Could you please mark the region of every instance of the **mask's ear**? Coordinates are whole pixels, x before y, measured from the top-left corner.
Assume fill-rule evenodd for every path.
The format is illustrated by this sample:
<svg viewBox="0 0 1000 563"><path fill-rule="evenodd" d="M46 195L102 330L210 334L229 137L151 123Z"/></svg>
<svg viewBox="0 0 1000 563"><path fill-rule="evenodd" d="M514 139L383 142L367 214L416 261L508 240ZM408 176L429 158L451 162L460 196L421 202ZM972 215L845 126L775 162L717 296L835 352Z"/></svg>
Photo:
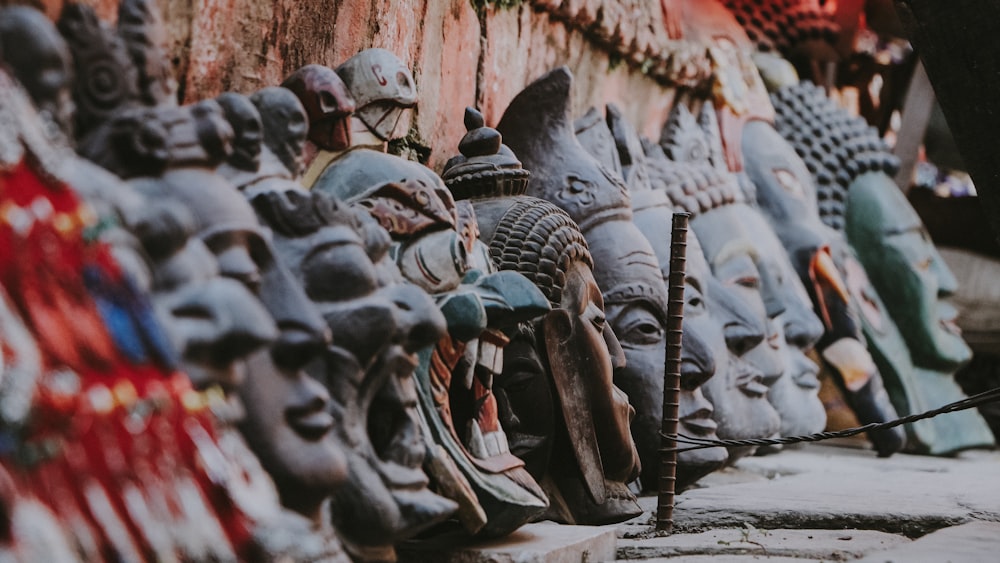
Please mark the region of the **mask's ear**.
<svg viewBox="0 0 1000 563"><path fill-rule="evenodd" d="M604 472L599 450L586 387L579 379L589 366L583 365L583 359L586 355L573 337L573 324L570 312L558 308L545 316L543 323L546 349L548 360L564 421L567 429L571 447L590 495L597 504L605 502L607 495Z"/></svg>

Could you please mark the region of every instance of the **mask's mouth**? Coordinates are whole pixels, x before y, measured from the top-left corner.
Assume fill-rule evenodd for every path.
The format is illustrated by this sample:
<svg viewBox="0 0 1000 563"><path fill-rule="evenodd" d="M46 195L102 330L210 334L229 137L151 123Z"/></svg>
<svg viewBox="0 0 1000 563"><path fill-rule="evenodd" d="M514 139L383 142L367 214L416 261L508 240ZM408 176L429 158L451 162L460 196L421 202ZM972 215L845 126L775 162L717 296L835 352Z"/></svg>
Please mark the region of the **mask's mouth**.
<svg viewBox="0 0 1000 563"><path fill-rule="evenodd" d="M962 329L954 322L958 320L958 309L956 309L954 305L946 301L938 301L937 305L938 319L938 323L950 332L956 331L961 335Z"/></svg>
<svg viewBox="0 0 1000 563"><path fill-rule="evenodd" d="M307 442L318 442L327 436L333 428L336 419L326 410L329 405L329 400L319 395L304 395L305 401L298 404L288 406L285 410L285 421L292 430L301 438ZM310 377L303 373L299 373L299 377Z"/></svg>
<svg viewBox="0 0 1000 563"><path fill-rule="evenodd" d="M961 336L962 332L961 329L956 322L958 316L958 312L952 305L942 302L938 303L939 319L938 323L944 331L956 336Z"/></svg>
<svg viewBox="0 0 1000 563"><path fill-rule="evenodd" d="M803 361L801 368L792 378L793 381L799 388L811 390L820 388L820 383L818 378L819 368L816 364L811 361Z"/></svg>
<svg viewBox="0 0 1000 563"><path fill-rule="evenodd" d="M351 130L349 118L350 114L344 113L336 113L325 117L312 127L311 130L324 131L328 133L322 138L311 140L320 142L316 145L323 145L319 148L332 151L344 150L351 146Z"/></svg>
<svg viewBox="0 0 1000 563"><path fill-rule="evenodd" d="M467 451L475 457L481 460L510 455L511 451L507 433L500 427L496 401L492 391L493 379L503 372L503 349L509 341L505 335L495 329L485 329L479 338L468 343L457 367L452 383L453 396L468 403L465 409L453 404L452 415L462 419L452 419L457 429L463 429L462 442Z"/></svg>
<svg viewBox="0 0 1000 563"><path fill-rule="evenodd" d="M501 430L497 430L484 432L477 420L470 420L467 426L468 430L466 434L465 444L470 453L480 459L484 459L510 453L510 446L505 432Z"/></svg>
<svg viewBox="0 0 1000 563"><path fill-rule="evenodd" d="M957 336L961 336L962 334L961 328L953 321L949 320L942 320L938 323L945 331L953 335Z"/></svg>
<svg viewBox="0 0 1000 563"><path fill-rule="evenodd" d="M685 429L700 437L707 437L716 433L718 426L716 422L711 419L712 409L702 408L684 417L680 421Z"/></svg>
<svg viewBox="0 0 1000 563"><path fill-rule="evenodd" d="M234 360L223 364L193 360L186 360L184 364L184 369L196 389L204 389L213 385L217 385L228 395L234 392L245 379L246 375L246 362Z"/></svg>
<svg viewBox="0 0 1000 563"><path fill-rule="evenodd" d="M714 407L704 396L700 391L682 393L679 421L684 428L684 432L695 436L707 438L714 438L718 427L717 423L711 418L714 412Z"/></svg>
<svg viewBox="0 0 1000 563"><path fill-rule="evenodd" d="M524 455L529 455L540 447L549 440L549 437L519 432L507 432L511 454L522 459Z"/></svg>
<svg viewBox="0 0 1000 563"><path fill-rule="evenodd" d="M741 362L734 368L738 370L735 380L736 384L742 393L751 398L765 398L769 388L763 382L763 376L760 371L754 368L749 364L745 362Z"/></svg>
<svg viewBox="0 0 1000 563"><path fill-rule="evenodd" d="M400 347L394 347L383 355L381 368L389 372L389 376L374 398L369 408L367 426L369 438L375 455L374 466L388 486L399 488L423 488L429 483L421 468L426 454L426 449L417 420L417 399L412 378L418 360L412 355L408 354Z"/></svg>
<svg viewBox="0 0 1000 563"><path fill-rule="evenodd" d="M290 428L305 441L312 442L317 442L326 436L334 426L334 418L323 409L321 404L319 411L315 409L314 405L308 405L304 408L296 407L287 409L285 415L286 420Z"/></svg>
<svg viewBox="0 0 1000 563"><path fill-rule="evenodd" d="M373 102L355 111L355 115L368 127L370 131L384 141L392 140L407 108L399 106L390 100Z"/></svg>
<svg viewBox="0 0 1000 563"><path fill-rule="evenodd" d="M630 503L636 502L636 497L628 488L628 486L624 483L616 481L607 481L607 499L610 501L622 501Z"/></svg>

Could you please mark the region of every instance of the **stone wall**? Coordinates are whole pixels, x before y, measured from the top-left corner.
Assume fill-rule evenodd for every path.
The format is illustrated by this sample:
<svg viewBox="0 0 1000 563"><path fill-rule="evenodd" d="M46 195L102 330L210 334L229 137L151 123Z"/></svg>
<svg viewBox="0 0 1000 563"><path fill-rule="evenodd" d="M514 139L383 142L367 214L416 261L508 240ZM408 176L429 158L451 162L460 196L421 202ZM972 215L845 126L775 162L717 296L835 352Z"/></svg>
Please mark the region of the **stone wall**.
<svg viewBox="0 0 1000 563"><path fill-rule="evenodd" d="M663 16L673 0L350 0L158 0L166 20L182 98L185 102L213 96L225 90L247 92L280 82L286 74L308 62L335 66L363 48L380 47L393 51L412 67L421 97L406 142L433 167L440 167L454 152L463 131L463 108L469 104L481 108L489 124L496 124L510 99L532 79L559 65L567 64L577 78L576 111L581 114L590 106L615 101L645 134L657 136L673 98L667 29ZM94 6L103 19L114 21L117 0L82 0ZM50 14L57 14L61 0L43 0Z"/></svg>

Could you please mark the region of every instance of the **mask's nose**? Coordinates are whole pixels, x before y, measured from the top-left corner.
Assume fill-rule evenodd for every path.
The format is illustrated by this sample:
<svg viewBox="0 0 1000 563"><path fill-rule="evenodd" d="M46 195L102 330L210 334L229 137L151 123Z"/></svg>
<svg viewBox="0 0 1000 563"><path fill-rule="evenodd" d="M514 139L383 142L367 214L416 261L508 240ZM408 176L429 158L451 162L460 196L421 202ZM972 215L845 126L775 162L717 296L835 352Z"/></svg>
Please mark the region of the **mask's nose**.
<svg viewBox="0 0 1000 563"><path fill-rule="evenodd" d="M696 389L713 376L716 370L716 366L713 353L706 341L695 327L685 327L682 337L681 385L683 389L690 390Z"/></svg>
<svg viewBox="0 0 1000 563"><path fill-rule="evenodd" d="M622 348L619 340L610 327L605 327L603 333L604 338L611 358L612 367L616 370L622 369L626 367L626 357Z"/></svg>
<svg viewBox="0 0 1000 563"><path fill-rule="evenodd" d="M260 292L260 298L276 322L279 330L279 337L272 347L271 352L276 365L287 370L297 370L310 361L323 351L331 339L328 327L300 286L288 271L281 264L276 262L263 274Z"/></svg>
<svg viewBox="0 0 1000 563"><path fill-rule="evenodd" d="M387 288L387 294L395 308L397 324L396 341L405 347L407 352L414 353L440 340L446 333L447 323L442 313L428 294L416 286L408 283L403 283Z"/></svg>

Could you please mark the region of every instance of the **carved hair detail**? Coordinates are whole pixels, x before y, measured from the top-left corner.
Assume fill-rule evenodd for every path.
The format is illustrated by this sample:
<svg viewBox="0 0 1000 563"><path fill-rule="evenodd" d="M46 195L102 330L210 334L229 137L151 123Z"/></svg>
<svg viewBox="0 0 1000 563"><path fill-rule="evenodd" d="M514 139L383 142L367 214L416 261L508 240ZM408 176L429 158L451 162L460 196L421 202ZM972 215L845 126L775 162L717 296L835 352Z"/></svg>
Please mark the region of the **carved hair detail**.
<svg viewBox="0 0 1000 563"><path fill-rule="evenodd" d="M837 230L843 231L847 189L856 178L868 172L882 172L893 177L899 168L899 161L889 150L875 129L869 126L863 118L853 116L826 96L822 88L807 82L784 88L771 96L777 113L775 128L794 148L805 163L816 183L819 214L824 223Z"/></svg>
<svg viewBox="0 0 1000 563"><path fill-rule="evenodd" d="M166 33L160 12L155 0L122 0L118 14L118 32L137 71L139 101L145 105L153 106L162 104L175 105L177 84L174 79L170 61L165 49Z"/></svg>
<svg viewBox="0 0 1000 563"><path fill-rule="evenodd" d="M649 171L649 181L652 188L666 194L671 207L678 211L685 211L695 216L719 207L746 200L736 176L729 172L717 168L708 163L676 162L667 158L661 147L643 138L643 148L646 153L646 165Z"/></svg>
<svg viewBox="0 0 1000 563"><path fill-rule="evenodd" d="M760 52L778 52L786 56L801 42L811 40L820 40L835 46L839 39L840 27L812 0L724 0L725 5L744 28L749 38Z"/></svg>
<svg viewBox="0 0 1000 563"><path fill-rule="evenodd" d="M533 197L521 196L513 206L502 217L489 244L491 256L500 270L514 270L524 275L540 289L553 307L561 306L562 294L566 280L566 274L572 262L581 261L593 268L593 261L583 234L567 213L550 203Z"/></svg>
<svg viewBox="0 0 1000 563"><path fill-rule="evenodd" d="M92 7L68 2L64 8L58 21L58 29L68 44L73 58L76 79L73 88L73 96L76 107L75 135L82 138L133 102L138 94L138 80L137 71L127 53L122 39L111 29L98 19Z"/></svg>
<svg viewBox="0 0 1000 563"><path fill-rule="evenodd" d="M704 104L697 119L684 103L678 103L673 109L661 133L660 144L665 155L671 160L681 163L706 164L722 170L726 169L725 156L722 147L721 134L713 106L709 103Z"/></svg>
<svg viewBox="0 0 1000 563"><path fill-rule="evenodd" d="M665 84L682 87L696 87L704 82L712 71L705 46L698 42L683 39L681 6L668 0L660 2L567 2L551 0L531 0L534 10L547 12L553 18L580 32L598 48L620 58L623 62Z"/></svg>

